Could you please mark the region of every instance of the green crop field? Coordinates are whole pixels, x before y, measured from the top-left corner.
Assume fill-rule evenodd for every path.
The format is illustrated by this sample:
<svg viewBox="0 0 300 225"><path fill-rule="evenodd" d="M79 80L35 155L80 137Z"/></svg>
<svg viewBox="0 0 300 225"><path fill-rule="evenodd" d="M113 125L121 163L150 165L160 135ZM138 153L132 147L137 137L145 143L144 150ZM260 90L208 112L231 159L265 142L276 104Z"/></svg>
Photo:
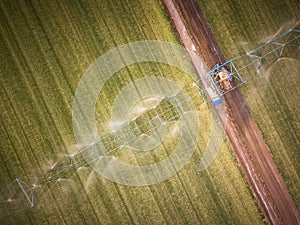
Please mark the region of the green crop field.
<svg viewBox="0 0 300 225"><path fill-rule="evenodd" d="M72 128L72 103L77 86L85 70L101 55L113 48L131 42L141 40L162 40L178 43L177 37L160 1L129 0L123 1L90 0L86 1L74 0L18 1L2 0L0 4L0 95L1 99L0 112L0 189L4 188L15 178L36 179L62 158L78 150ZM51 186L50 190L37 191L37 205L30 209L9 214L0 214L0 224L200 224L262 224L263 220L259 209L237 165L228 143L224 140L217 158L206 171L200 172L198 168L210 133L211 114L208 105L201 104L201 97L194 102L201 112L201 135L198 146L193 156L180 172L163 182L143 187L126 186L114 183L93 172L92 168L86 167ZM104 134L108 131L100 126L108 122L113 101L119 91L133 80L149 75L165 77L183 86L190 81L182 71L164 64L146 63L137 66L133 65L115 74L100 94L97 103L97 118L99 133ZM170 150L171 144L165 146L166 151ZM216 31L219 40L222 32ZM264 132L267 140L270 133ZM213 14L206 6L206 12ZM127 157L119 152L117 156ZM288 154L297 154L291 150ZM226 56L231 56L229 49Z"/></svg>
<svg viewBox="0 0 300 225"><path fill-rule="evenodd" d="M285 58L275 63L264 73L259 74L246 84L241 89L269 147L279 170L284 179L293 198L298 208L300 208L300 180L299 176L300 166L299 162L300 156L300 128L299 117L300 113L299 108L300 104L298 83L300 82L299 70L300 68L299 47L294 47L293 53L298 52L295 58ZM280 1L274 0L268 1L258 0L254 1L222 0L215 1L199 1L215 36L222 49L225 56L228 59L235 57L255 48L278 34L294 28L299 29L300 11L300 6L298 0L286 0Z"/></svg>

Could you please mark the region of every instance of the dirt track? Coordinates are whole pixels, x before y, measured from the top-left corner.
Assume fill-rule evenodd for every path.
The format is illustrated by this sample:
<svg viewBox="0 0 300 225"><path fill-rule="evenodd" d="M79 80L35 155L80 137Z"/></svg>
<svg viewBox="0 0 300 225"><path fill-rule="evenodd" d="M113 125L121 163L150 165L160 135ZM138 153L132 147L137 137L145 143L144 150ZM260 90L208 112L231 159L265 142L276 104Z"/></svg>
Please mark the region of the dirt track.
<svg viewBox="0 0 300 225"><path fill-rule="evenodd" d="M300 215L292 199L282 178L279 173L273 160L269 148L265 143L259 129L251 115L240 91L238 89L225 96L228 122L221 121L224 127L225 132L236 154L238 161L251 188L265 216L266 220L269 224L300 224ZM217 43L198 4L197 0L163 0L163 1L183 44L187 49L192 50L192 46L196 47L196 52L208 66L210 68L219 63L226 61ZM221 113L217 107L215 107L217 114Z"/></svg>

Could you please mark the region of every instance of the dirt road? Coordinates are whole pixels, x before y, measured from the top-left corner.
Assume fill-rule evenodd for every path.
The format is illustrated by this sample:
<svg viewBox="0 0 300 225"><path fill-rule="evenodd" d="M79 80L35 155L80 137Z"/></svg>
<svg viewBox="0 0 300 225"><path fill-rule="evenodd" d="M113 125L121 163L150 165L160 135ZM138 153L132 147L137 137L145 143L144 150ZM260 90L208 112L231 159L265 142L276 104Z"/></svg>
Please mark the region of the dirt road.
<svg viewBox="0 0 300 225"><path fill-rule="evenodd" d="M226 106L227 122L221 121L224 127L225 132L236 154L239 163L259 205L265 216L266 221L270 224L300 224L300 215L292 199L282 178L279 173L273 160L269 149L264 141L260 131L248 109L243 97L238 89L225 96ZM215 64L224 62L226 61L218 45L198 4L197 0L163 0L168 13L180 37L181 41L186 48L190 50L194 50L202 59L207 64L208 68L212 68ZM224 118L220 114L218 107L214 107L220 118Z"/></svg>

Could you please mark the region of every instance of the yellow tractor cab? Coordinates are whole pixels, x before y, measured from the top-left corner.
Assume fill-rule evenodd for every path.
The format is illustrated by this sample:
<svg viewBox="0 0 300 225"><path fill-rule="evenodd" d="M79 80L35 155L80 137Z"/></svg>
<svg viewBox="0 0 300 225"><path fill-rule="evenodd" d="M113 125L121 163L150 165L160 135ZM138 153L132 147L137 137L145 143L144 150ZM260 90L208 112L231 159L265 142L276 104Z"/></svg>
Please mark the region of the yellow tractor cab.
<svg viewBox="0 0 300 225"><path fill-rule="evenodd" d="M219 89L223 91L223 92L228 91L232 89L231 79L230 78L230 73L224 68L226 67L221 67L220 69L215 71L214 76L215 83L219 86Z"/></svg>

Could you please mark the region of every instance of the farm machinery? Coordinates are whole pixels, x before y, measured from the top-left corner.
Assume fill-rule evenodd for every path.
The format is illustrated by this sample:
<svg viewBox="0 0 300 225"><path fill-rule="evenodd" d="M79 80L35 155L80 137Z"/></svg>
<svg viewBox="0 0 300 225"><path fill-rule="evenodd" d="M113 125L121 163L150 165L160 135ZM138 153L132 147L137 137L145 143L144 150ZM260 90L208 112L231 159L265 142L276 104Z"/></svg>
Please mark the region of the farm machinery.
<svg viewBox="0 0 300 225"><path fill-rule="evenodd" d="M288 47L300 46L300 30L290 30L272 39L255 49L235 58L231 59L224 63L215 65L213 69L207 73L206 80L206 90L210 98L212 105L217 105L222 102L224 95L232 91L241 85L244 84L256 74L260 72L261 68L275 61L279 60L289 52ZM19 178L15 179L11 184L1 191L0 208L0 213L7 213L35 206L35 189L41 186L47 186L57 182L63 178L67 177L73 171L81 168L94 161L104 157L104 155L99 153L94 146L99 142L95 142L90 145L83 148L76 154L64 158L51 168L46 175L38 179L33 185L31 181L26 181ZM139 122L145 126L137 126L137 122L146 118L138 117L123 126L118 130L106 135L97 141L104 143L104 146L112 151L127 143L129 141L133 141L143 134L148 132L152 121L144 122ZM171 98L164 101L156 108L148 112L156 115L153 119L160 119L161 123L177 120L182 114L183 101L179 101L181 96L179 93ZM167 109L172 111L167 118L165 115ZM204 92L197 84L197 87L202 95ZM90 161L87 162L87 157Z"/></svg>
<svg viewBox="0 0 300 225"><path fill-rule="evenodd" d="M208 72L207 76L207 80L209 84L209 94L213 105L217 105L221 103L224 95L228 93L236 88L241 85L244 84L256 74L260 73L261 69L266 66L274 62L279 60L290 53L289 47L300 47L300 30L290 30L277 36L253 50L248 52L245 54L231 59L226 62L221 64L217 64L212 70Z"/></svg>

